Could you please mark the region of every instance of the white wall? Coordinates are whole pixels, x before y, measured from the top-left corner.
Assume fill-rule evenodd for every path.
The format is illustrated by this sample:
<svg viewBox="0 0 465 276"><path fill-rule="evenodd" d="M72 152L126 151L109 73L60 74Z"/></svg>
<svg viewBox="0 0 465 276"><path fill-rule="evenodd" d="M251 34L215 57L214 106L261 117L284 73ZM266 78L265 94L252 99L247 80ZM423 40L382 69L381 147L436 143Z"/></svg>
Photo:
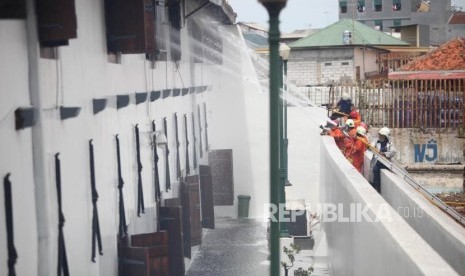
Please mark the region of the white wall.
<svg viewBox="0 0 465 276"><path fill-rule="evenodd" d="M144 92L166 88L181 88L176 78L177 72L171 63L157 62L156 69L152 70L143 55L122 55L122 64L111 64L107 62L105 42L105 29L101 27L104 20L103 3L80 2L76 5L78 25L78 38L71 40L69 46L59 48L59 60L39 59L39 87L40 107L42 115L41 124L44 133L43 144L36 145L44 148L45 184L40 188L48 192L49 205L53 215L56 204L53 153L60 152L62 175L62 188L63 210L66 220L64 228L66 245L68 250L71 273L79 271L87 275L115 275L117 271L116 258L116 239L118 223L118 205L116 149L115 135L120 134L122 175L125 182L124 193L128 230L130 234L155 231L154 209L155 205L152 172L152 154L149 142L150 121L154 119L159 130L162 126L162 118L166 116L168 120L168 134L171 152L170 157L171 180L175 183L175 150L173 112L177 111L179 115L179 133L182 138L182 115L186 112L190 112L190 105L184 105L185 101L192 101L193 96L170 98L153 103L148 102L135 106L134 92ZM97 258L97 264L90 263L92 206L90 197L88 139L94 139L96 170L96 183L99 196L98 206L103 243L104 255ZM134 126L139 123L141 148L142 177L146 214L139 218L134 214L137 210L137 169ZM80 117L61 121L56 106L82 106ZM96 115L92 115L92 98L104 98L108 98L107 109ZM116 109L116 94L130 94L131 101L129 106L119 110ZM56 230L52 229L48 242L52 250L48 257L52 259L51 267L55 267L56 240L53 236ZM163 191L164 185L164 155L160 153L159 171ZM190 78L187 74L184 78L186 86L191 86ZM172 191L163 193L164 198L175 196ZM56 217L51 217L50 225L57 225ZM186 64L181 62L180 72Z"/></svg>
<svg viewBox="0 0 465 276"><path fill-rule="evenodd" d="M288 176L292 186L286 187L286 196L287 202L305 200L307 204L314 204L319 202L320 157L320 149L319 145L321 137L320 134L321 130L318 125L326 121L326 110L319 107L299 106L288 107L288 138L289 142L288 157Z"/></svg>
<svg viewBox="0 0 465 276"><path fill-rule="evenodd" d="M288 79L290 83L297 86L316 85L323 85L329 82L345 80L355 80L354 49L345 48L336 49L316 50L302 50L292 49L288 63Z"/></svg>
<svg viewBox="0 0 465 276"><path fill-rule="evenodd" d="M38 242L36 229L37 225L35 206L32 148L31 128L15 131L15 119L14 112L17 107L30 107L29 89L27 72L28 66L26 23L22 20L0 20L0 59L2 63L0 67L0 117L0 175L2 183L0 190L0 223L1 227L0 236L0 259L2 263L0 267L0 275L7 275L7 247L3 180L5 176L10 172L12 195L14 234L14 242L19 256L16 266L16 275L33 275L37 270L37 252Z"/></svg>
<svg viewBox="0 0 465 276"><path fill-rule="evenodd" d="M461 275L465 275L465 264L463 261L465 254L465 230L462 225L458 223L437 207L432 204L422 195L401 178L389 171L383 170L381 174L382 196L428 244L439 254Z"/></svg>
<svg viewBox="0 0 465 276"><path fill-rule="evenodd" d="M247 47L237 26L223 26L221 30L223 37L223 51L224 55L222 68L212 68L207 73L210 79L215 80L218 90L208 95L209 105L208 104L209 127L216 130L211 132L209 137L211 149L233 149L234 189L234 206L215 206L215 216L237 216L237 195L242 194L250 195L249 217L263 218L265 203L269 202L269 110L268 106L269 98L267 92L262 93Z"/></svg>
<svg viewBox="0 0 465 276"><path fill-rule="evenodd" d="M350 204L361 204L362 209L366 207L366 213L374 220L373 222L363 219L357 221L356 216L351 220L356 222L345 222L337 220L333 222L323 221L323 228L327 235L332 275L456 275L458 274L397 214L344 157L335 144L333 139L329 137L323 137L321 144L321 157L320 194L322 203L342 204L344 211L339 208L339 218L349 217Z"/></svg>
<svg viewBox="0 0 465 276"><path fill-rule="evenodd" d="M378 64L376 63L377 57L377 52L370 48L361 46L359 47L355 47L354 50L354 67L359 66L360 66L360 77L361 79L365 79L365 73L372 72L378 72Z"/></svg>
<svg viewBox="0 0 465 276"><path fill-rule="evenodd" d="M432 128L426 129L400 128L392 129L391 137L392 135L395 145L398 151L395 158L400 162L404 164L430 165L435 164L452 164L463 163L464 157L464 153L458 149L464 148L465 142L463 139L458 139L459 136L456 129L436 129ZM437 158L432 161L428 161L425 157L420 163L419 160L415 160L415 144L417 144L421 147L425 144L434 144L437 146ZM432 157L434 156L432 149L428 147L425 152L425 155ZM377 131L373 127L370 132Z"/></svg>
<svg viewBox="0 0 465 276"><path fill-rule="evenodd" d="M176 163L176 148L173 115L177 111L179 133L181 170L185 171L184 113L188 113L188 131L192 166L193 134L190 114L194 111L197 141L199 141L197 105L201 106L201 120L204 125L203 103L207 101L208 131L212 148L234 148L235 181L242 184L235 190L239 193L248 193L251 186L258 195L253 210L262 210L263 199L268 198L263 183L267 183L267 168L261 168L266 156L256 156L264 152L260 147L252 158L246 148L258 144L266 148L265 140L244 128L231 129L229 133L224 131L226 125L235 124L260 129L266 112L258 112L254 122L245 122L246 112L244 100L237 92L243 86L253 100L247 113L259 108L266 110L266 105L257 108L253 102L265 102L266 96L255 92L258 82L242 85L229 75L219 71L218 66L190 63L188 28L182 28L182 60L177 66L171 62L157 62L153 70L143 54L123 55L121 65L107 62L103 2L75 1L78 26L77 39L70 39L69 45L58 48L59 60L40 59L34 5L33 1L28 1L28 18L24 20L0 20L0 98L0 148L1 152L0 169L2 179L8 172L13 185L15 240L19 257L16 269L18 275L51 275L56 274L58 222L54 154L60 152L63 212L65 217L64 234L71 274L90 275L117 275L116 239L118 226L118 186L115 134L119 135L121 146L121 160L127 223L129 234L155 231L156 225L153 174L153 160L149 134L151 121L155 120L158 129L162 129L162 117L168 117L168 136L170 151L171 190L165 192L165 178L164 153L159 149L159 172L163 199L177 196ZM97 190L99 194L98 207L104 256L97 256L97 263L91 263L91 229L92 213L88 141L93 138ZM165 89L189 87L209 84L211 91L164 99L135 105L134 93ZM143 189L146 213L137 218L137 168L134 126L139 123ZM34 127L16 131L14 127L14 109L32 105L37 109L37 123ZM80 116L65 120L60 119L58 106L81 107ZM131 104L123 109L116 110L116 98L117 94L130 94ZM94 115L92 104L93 98L107 98L106 110ZM7 260L5 231L0 231L0 260ZM235 63L237 57L233 56L224 65L232 68L224 70L232 73L241 66ZM246 136L238 145L232 135L242 133L258 139L249 143ZM221 31L228 37L228 31L233 33L232 40L237 39L237 30L225 28ZM198 164L208 164L205 156L201 161L197 144ZM0 210L4 207L3 188L0 192ZM4 210L0 214L0 224L5 225ZM0 269L0 276L8 272L4 264ZM224 42L225 52L228 56L228 42ZM218 118L228 118L225 122L214 121ZM239 108L238 117L231 116ZM259 133L266 133L265 124ZM257 170L252 169L253 164L259 164ZM205 144L204 130L202 140ZM244 82L241 73L239 79Z"/></svg>

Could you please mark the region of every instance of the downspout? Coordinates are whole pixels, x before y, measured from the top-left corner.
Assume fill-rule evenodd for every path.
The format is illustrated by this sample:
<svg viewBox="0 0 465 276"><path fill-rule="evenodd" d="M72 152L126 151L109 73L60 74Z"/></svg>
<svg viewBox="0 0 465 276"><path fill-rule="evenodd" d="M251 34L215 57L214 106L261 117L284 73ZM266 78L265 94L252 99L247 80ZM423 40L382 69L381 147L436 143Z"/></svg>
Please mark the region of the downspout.
<svg viewBox="0 0 465 276"><path fill-rule="evenodd" d="M38 258L37 275L54 275L56 272L56 261L54 261L57 251L53 248L58 244L53 240L57 237L55 229L58 222L52 215L57 213L53 207L56 203L55 197L50 192L54 190L49 187L46 174L48 161L46 157L45 142L45 136L43 127L42 100L40 94L39 67L40 54L39 47L37 22L35 6L35 1L26 1L27 14L26 23L27 40L28 62L28 72L29 94L31 104L35 110L36 123L31 130L33 165L35 204L37 223L38 247Z"/></svg>

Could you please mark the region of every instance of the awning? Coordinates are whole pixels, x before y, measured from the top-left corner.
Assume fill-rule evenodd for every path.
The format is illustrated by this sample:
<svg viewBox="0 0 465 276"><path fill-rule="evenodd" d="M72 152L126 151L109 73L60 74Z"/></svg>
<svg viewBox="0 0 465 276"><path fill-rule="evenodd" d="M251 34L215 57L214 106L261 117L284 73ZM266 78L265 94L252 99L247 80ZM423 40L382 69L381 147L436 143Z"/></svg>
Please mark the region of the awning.
<svg viewBox="0 0 465 276"><path fill-rule="evenodd" d="M234 24L236 19L237 15L229 4L226 0L193 0L185 2L185 19L193 16L202 18L203 19L210 20L220 24L224 24L226 25L230 24Z"/></svg>

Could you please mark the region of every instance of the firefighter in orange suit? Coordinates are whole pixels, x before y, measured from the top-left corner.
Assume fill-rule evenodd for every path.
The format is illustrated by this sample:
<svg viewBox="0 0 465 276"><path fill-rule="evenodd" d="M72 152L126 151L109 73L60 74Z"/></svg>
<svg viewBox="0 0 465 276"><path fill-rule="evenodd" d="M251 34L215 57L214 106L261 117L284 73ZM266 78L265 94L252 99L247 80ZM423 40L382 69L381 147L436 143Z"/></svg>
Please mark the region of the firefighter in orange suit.
<svg viewBox="0 0 465 276"><path fill-rule="evenodd" d="M355 127L358 127L362 121L362 119L360 113L356 110L355 106L352 106L352 110L349 115L350 119L352 119L354 121Z"/></svg>
<svg viewBox="0 0 465 276"><path fill-rule="evenodd" d="M345 123L345 124L347 128L347 132L350 137L355 137L356 135L356 128L354 120L350 119L347 119Z"/></svg>
<svg viewBox="0 0 465 276"><path fill-rule="evenodd" d="M356 138L356 129L354 123L352 119L348 119L345 123L347 130L346 128L347 133L345 135L343 145L344 143L344 148L342 151L344 155L349 161L351 163L353 163L353 159L352 152L355 142Z"/></svg>
<svg viewBox="0 0 465 276"><path fill-rule="evenodd" d="M366 129L362 127L357 127L356 139L354 142L351 153L352 158L353 162L352 163L355 168L362 174L362 170L364 162L364 154L367 148L368 141L366 137Z"/></svg>
<svg viewBox="0 0 465 276"><path fill-rule="evenodd" d="M343 151L344 147L344 134L340 128L338 126L336 122L332 121L328 121L328 125L330 125L330 130L328 133L328 135L334 138L336 144L341 151Z"/></svg>

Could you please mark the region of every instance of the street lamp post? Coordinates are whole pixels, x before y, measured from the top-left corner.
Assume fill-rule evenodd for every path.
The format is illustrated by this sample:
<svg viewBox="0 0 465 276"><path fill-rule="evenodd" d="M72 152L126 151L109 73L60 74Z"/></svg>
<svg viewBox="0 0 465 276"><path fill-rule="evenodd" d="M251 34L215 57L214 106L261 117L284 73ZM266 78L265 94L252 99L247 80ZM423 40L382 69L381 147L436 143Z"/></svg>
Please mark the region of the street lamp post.
<svg viewBox="0 0 465 276"><path fill-rule="evenodd" d="M280 174L280 188L279 197L280 205L284 209L286 205L286 201L285 186L287 186L288 180L288 154L287 147L288 149L287 130L287 101L285 97L286 89L285 79L286 75L287 67L287 61L289 57L290 53L290 49L285 43L281 43L279 48L280 60L281 86L281 94L279 103L280 119L279 125L280 127ZM280 237L289 237L287 225L284 221L280 221Z"/></svg>
<svg viewBox="0 0 465 276"><path fill-rule="evenodd" d="M279 120L279 109L280 74L279 42L280 38L279 25L279 15L282 9L286 6L287 0L259 0L267 10L269 15L269 44L270 66L270 93L269 97L270 117L269 123L270 129L270 205L277 207L279 202L279 145L280 141ZM278 221L272 219L270 225L270 275L275 276L279 276L280 269L279 228Z"/></svg>

